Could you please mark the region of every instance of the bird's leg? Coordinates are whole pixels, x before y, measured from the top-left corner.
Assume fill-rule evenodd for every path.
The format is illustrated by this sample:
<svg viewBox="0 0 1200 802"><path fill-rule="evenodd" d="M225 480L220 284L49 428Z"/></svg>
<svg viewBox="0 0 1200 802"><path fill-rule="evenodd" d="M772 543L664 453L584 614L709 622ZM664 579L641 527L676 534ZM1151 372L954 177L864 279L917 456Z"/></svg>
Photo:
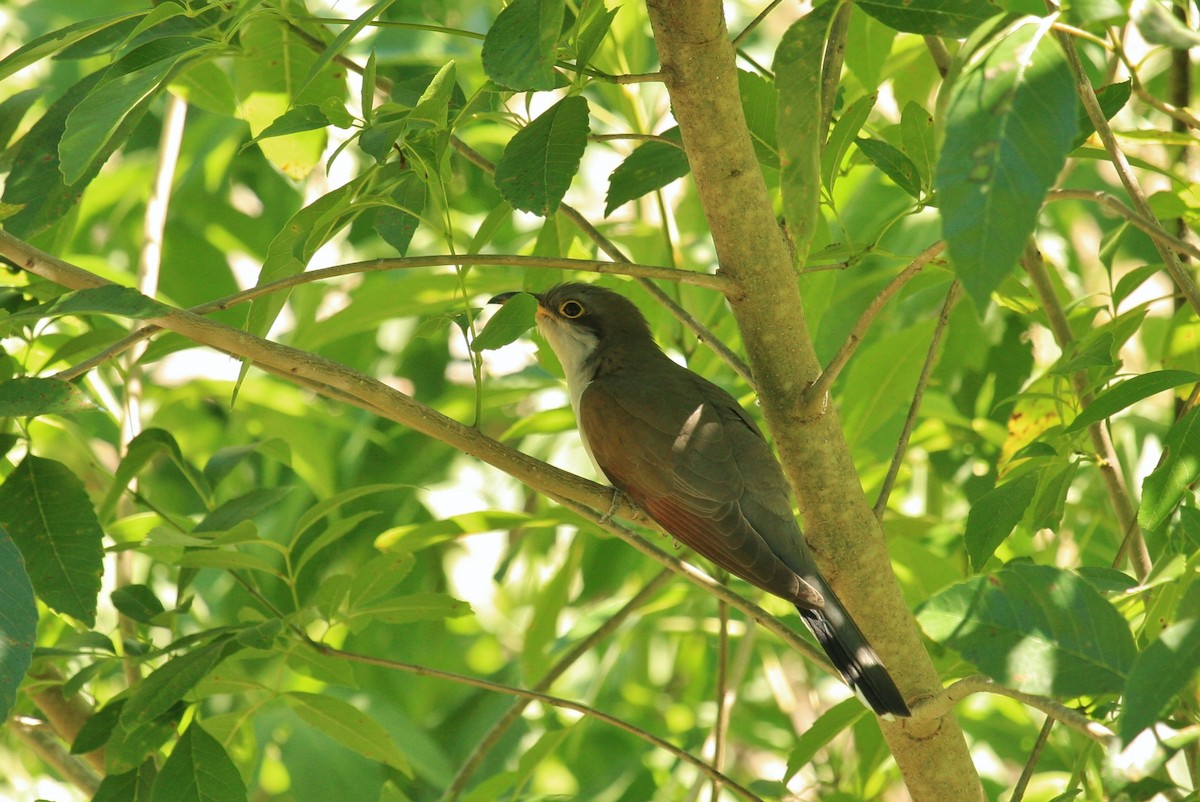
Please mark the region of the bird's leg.
<svg viewBox="0 0 1200 802"><path fill-rule="evenodd" d="M632 503L626 494L620 489L614 486L611 503L609 509L599 518L599 523L604 524L609 522L621 506L622 501L628 501Z"/></svg>

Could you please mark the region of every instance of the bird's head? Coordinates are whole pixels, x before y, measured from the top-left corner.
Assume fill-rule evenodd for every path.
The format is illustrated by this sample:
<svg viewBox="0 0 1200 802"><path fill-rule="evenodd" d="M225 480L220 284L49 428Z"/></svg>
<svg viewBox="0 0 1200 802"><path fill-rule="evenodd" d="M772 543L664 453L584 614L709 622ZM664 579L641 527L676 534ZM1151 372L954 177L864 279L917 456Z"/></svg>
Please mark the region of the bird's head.
<svg viewBox="0 0 1200 802"><path fill-rule="evenodd" d="M620 294L599 286L580 283L564 283L533 296L537 299L536 325L561 362L569 381L576 377L590 376L597 357L606 354L616 355L649 348L651 353L660 353L644 317L635 304ZM490 302L503 302L517 293L507 293L494 297Z"/></svg>

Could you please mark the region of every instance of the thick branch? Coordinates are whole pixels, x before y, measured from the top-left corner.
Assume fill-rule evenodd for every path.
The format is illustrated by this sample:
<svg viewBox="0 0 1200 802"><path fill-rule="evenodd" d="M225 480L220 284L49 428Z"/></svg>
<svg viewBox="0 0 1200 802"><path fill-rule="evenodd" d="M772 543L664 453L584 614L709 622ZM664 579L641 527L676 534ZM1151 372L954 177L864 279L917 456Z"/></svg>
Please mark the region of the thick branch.
<svg viewBox="0 0 1200 802"><path fill-rule="evenodd" d="M835 410L809 417L803 405L803 392L821 373L802 309L791 251L779 227L745 121L736 77L735 60L718 0L649 0L647 5L667 87L722 269L740 290L729 296L751 363L763 412L797 494L812 548L831 583L882 656L906 696L912 699L939 694L942 688L892 574L879 524L864 496ZM983 798L958 722L948 715L881 725L914 798L968 801Z"/></svg>

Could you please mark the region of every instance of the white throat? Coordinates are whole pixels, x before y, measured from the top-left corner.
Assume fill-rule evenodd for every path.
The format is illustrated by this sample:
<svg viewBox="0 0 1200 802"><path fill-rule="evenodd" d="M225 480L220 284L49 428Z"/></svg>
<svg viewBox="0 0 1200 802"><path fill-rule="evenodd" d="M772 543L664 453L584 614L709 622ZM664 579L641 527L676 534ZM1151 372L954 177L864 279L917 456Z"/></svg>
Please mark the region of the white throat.
<svg viewBox="0 0 1200 802"><path fill-rule="evenodd" d="M599 345L595 335L584 328L566 323L540 312L536 319L538 329L558 358L563 368L567 383L571 405L576 419L580 437L586 451L599 476L604 476L595 459L580 421L580 404L583 393L592 380L594 366L587 364Z"/></svg>

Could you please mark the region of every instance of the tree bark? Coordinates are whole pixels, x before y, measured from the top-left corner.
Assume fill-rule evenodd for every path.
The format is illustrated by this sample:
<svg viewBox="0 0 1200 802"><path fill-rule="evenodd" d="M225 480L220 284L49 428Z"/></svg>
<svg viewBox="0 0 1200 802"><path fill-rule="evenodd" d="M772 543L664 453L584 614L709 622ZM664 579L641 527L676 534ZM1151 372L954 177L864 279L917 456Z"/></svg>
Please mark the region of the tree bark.
<svg viewBox="0 0 1200 802"><path fill-rule="evenodd" d="M821 372L805 320L791 250L777 223L742 111L733 52L719 0L648 0L647 6L672 106L718 255L721 270L739 288L728 296L753 370L764 415L798 498L808 539L826 575L879 652L911 704L940 694L942 687L890 568L882 530L860 486L835 408L828 407L815 416L806 414L801 395ZM949 714L880 723L913 798L923 800L981 801L984 795L956 718Z"/></svg>

